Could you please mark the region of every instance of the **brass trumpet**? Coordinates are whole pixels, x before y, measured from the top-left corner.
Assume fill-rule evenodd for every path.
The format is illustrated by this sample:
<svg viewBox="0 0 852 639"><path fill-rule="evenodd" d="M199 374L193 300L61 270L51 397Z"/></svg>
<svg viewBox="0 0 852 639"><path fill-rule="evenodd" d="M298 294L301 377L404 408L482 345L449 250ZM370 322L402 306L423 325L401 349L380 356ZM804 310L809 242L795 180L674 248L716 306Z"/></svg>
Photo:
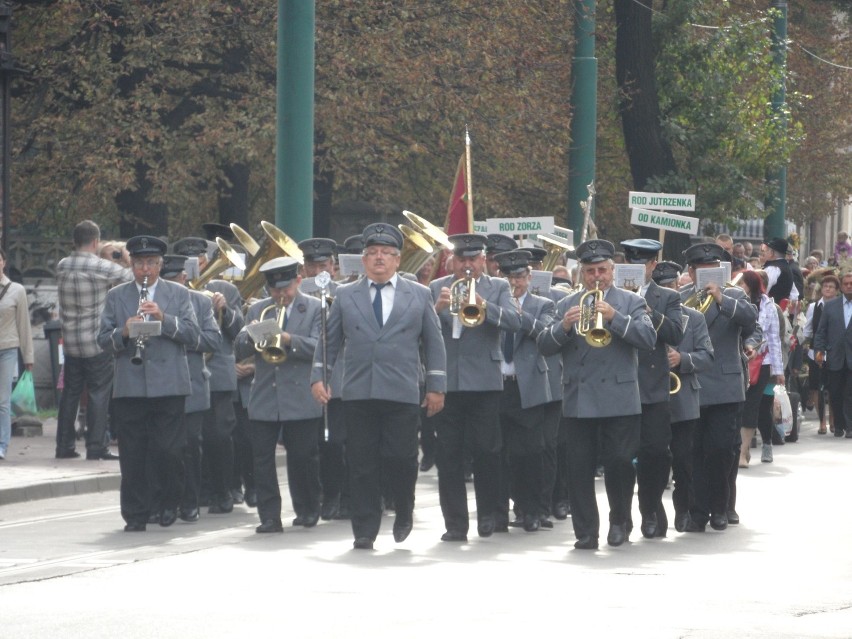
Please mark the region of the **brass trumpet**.
<svg viewBox="0 0 852 639"><path fill-rule="evenodd" d="M683 302L683 306L697 310L703 314L707 312L714 300L713 296L709 294L704 289L698 290L696 286L695 292ZM740 272L729 282L722 287L727 288L737 286L744 272Z"/></svg>
<svg viewBox="0 0 852 639"><path fill-rule="evenodd" d="M581 310L580 320L577 326L577 333L583 336L591 347L604 347L610 344L612 337L610 331L603 326L603 316L601 312L596 312L595 307L598 301L603 300L603 292L599 287L599 281L595 282L595 288L583 294L580 298L579 303Z"/></svg>
<svg viewBox="0 0 852 639"><path fill-rule="evenodd" d="M282 335L280 332L273 338L264 340L255 344L255 348L261 355L264 361L273 365L283 363L287 358L286 348L282 341ZM284 320L286 316L286 307L273 304L266 307L262 312L260 316L260 321L264 321L267 315L270 311L276 313L276 321L282 333L284 329Z"/></svg>
<svg viewBox="0 0 852 639"><path fill-rule="evenodd" d="M682 384L680 379L678 375L671 371L669 372L670 378L670 395L677 394L681 389Z"/></svg>
<svg viewBox="0 0 852 639"><path fill-rule="evenodd" d="M451 300L449 310L452 316L458 316L463 326L469 328L481 325L485 321L486 311L485 305L480 305L476 303L475 281L472 277L472 269L465 269L465 277L454 281L450 288L450 294Z"/></svg>

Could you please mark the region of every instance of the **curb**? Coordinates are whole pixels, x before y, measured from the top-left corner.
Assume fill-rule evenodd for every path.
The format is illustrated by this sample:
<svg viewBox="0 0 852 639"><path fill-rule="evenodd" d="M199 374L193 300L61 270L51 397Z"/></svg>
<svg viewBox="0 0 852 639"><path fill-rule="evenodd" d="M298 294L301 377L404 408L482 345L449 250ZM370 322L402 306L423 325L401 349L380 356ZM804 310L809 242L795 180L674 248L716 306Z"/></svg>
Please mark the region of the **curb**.
<svg viewBox="0 0 852 639"><path fill-rule="evenodd" d="M92 476L83 478L65 479L56 480L0 490L0 506L10 504L42 499L71 496L118 490L120 486L121 478L120 474L109 474Z"/></svg>

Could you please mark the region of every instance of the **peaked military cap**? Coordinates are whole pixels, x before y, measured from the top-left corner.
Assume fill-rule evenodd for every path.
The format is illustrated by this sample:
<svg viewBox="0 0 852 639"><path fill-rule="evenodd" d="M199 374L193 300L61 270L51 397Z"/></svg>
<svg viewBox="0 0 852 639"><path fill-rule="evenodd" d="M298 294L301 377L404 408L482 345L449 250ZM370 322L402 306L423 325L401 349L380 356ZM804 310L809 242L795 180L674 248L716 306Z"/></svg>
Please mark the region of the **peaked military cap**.
<svg viewBox="0 0 852 639"><path fill-rule="evenodd" d="M708 243L701 243L691 246L683 252L684 260L688 265L705 264L713 263L723 261L731 261L730 256L725 249L714 243L710 242Z"/></svg>
<svg viewBox="0 0 852 639"><path fill-rule="evenodd" d="M132 256L138 256L153 255L162 256L166 253L167 245L163 240L153 236L142 235L131 237L126 243L127 252Z"/></svg>
<svg viewBox="0 0 852 639"><path fill-rule="evenodd" d="M620 245L624 250L627 261L631 263L644 263L652 260L656 258L662 248L662 244L657 240L641 238L620 241Z"/></svg>
<svg viewBox="0 0 852 639"><path fill-rule="evenodd" d="M264 263L258 270L266 276L267 285L272 288L282 288L290 285L297 275L299 264L298 260L290 257L277 257Z"/></svg>
<svg viewBox="0 0 852 639"><path fill-rule="evenodd" d="M391 246L401 250L403 243L403 235L396 226L386 223L375 223L367 226L363 231L361 236L363 241L364 247L375 245L380 245Z"/></svg>
<svg viewBox="0 0 852 639"><path fill-rule="evenodd" d="M452 235L448 238L454 249L454 254L461 257L473 257L482 253L485 248L487 239L484 235L466 233L468 234L456 234Z"/></svg>
<svg viewBox="0 0 852 639"><path fill-rule="evenodd" d="M169 254L164 256L163 260L163 264L160 271L160 276L164 278L171 278L181 273L185 267L185 263L188 258L186 255L181 255Z"/></svg>
<svg viewBox="0 0 852 639"><path fill-rule="evenodd" d="M364 244L363 235L359 234L347 237L344 241L343 246L343 252L350 254L360 254L364 248Z"/></svg>
<svg viewBox="0 0 852 639"><path fill-rule="evenodd" d="M525 249L502 252L493 257L497 262L502 273L507 275L525 273L528 271L531 258L531 253Z"/></svg>
<svg viewBox="0 0 852 639"><path fill-rule="evenodd" d="M682 271L682 267L677 263L669 261L662 261L655 266L652 273L652 278L654 282L661 285L668 284L678 279Z"/></svg>
<svg viewBox="0 0 852 639"><path fill-rule="evenodd" d="M486 254L491 255L497 253L514 250L518 248L518 243L512 238L508 236L500 234L488 234L486 237L485 248Z"/></svg>
<svg viewBox="0 0 852 639"><path fill-rule="evenodd" d="M198 237L187 237L176 241L173 246L173 252L176 254L190 257L194 257L208 252L208 242L206 239Z"/></svg>
<svg viewBox="0 0 852 639"><path fill-rule="evenodd" d="M537 247L526 247L522 250L528 251L531 255L530 262L537 263L542 261L547 256L548 252L546 249Z"/></svg>
<svg viewBox="0 0 852 639"><path fill-rule="evenodd" d="M596 239L594 240L588 240L580 244L575 250L577 256L577 260L582 263L597 263L613 258L615 251L614 246L610 241Z"/></svg>
<svg viewBox="0 0 852 639"><path fill-rule="evenodd" d="M334 240L327 238L311 238L299 242L298 247L303 251L303 257L306 262L323 262L333 257L337 248L337 244Z"/></svg>

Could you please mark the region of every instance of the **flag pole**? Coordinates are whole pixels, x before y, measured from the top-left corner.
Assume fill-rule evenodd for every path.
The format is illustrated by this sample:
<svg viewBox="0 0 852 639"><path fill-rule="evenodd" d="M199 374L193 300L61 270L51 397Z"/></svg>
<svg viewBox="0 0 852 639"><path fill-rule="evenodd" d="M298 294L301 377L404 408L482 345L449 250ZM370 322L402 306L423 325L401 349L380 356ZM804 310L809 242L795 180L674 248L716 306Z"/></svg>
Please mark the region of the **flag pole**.
<svg viewBox="0 0 852 639"><path fill-rule="evenodd" d="M473 222L473 205L472 182L471 157L471 142L467 125L465 126L465 153L466 193L466 202L468 221L468 232L473 232L474 227Z"/></svg>

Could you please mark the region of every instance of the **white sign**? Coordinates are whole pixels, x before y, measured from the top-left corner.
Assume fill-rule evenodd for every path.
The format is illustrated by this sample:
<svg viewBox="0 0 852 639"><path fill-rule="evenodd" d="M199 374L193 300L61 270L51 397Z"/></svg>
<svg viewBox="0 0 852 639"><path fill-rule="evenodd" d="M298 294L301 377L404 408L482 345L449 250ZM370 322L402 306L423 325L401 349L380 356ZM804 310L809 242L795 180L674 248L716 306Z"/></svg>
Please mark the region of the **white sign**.
<svg viewBox="0 0 852 639"><path fill-rule="evenodd" d="M573 246L574 244L574 234L573 230L560 226L554 225L553 229L552 234L563 238L567 240L567 243Z"/></svg>
<svg viewBox="0 0 852 639"><path fill-rule="evenodd" d="M473 233L484 234L489 234L487 221L474 221L473 226Z"/></svg>
<svg viewBox="0 0 852 639"><path fill-rule="evenodd" d="M628 206L631 208L650 208L668 210L695 211L695 194L677 194L655 193L639 192L629 191L629 202Z"/></svg>
<svg viewBox="0 0 852 639"><path fill-rule="evenodd" d="M548 217L501 218L489 218L487 221L487 233L493 233L511 236L534 235L541 233L552 233L554 228L554 217Z"/></svg>
<svg viewBox="0 0 852 639"><path fill-rule="evenodd" d="M638 208L632 208L631 224L647 227L662 229L669 231L693 235L697 234L699 226L699 219L691 217L682 216L659 211L655 211Z"/></svg>

